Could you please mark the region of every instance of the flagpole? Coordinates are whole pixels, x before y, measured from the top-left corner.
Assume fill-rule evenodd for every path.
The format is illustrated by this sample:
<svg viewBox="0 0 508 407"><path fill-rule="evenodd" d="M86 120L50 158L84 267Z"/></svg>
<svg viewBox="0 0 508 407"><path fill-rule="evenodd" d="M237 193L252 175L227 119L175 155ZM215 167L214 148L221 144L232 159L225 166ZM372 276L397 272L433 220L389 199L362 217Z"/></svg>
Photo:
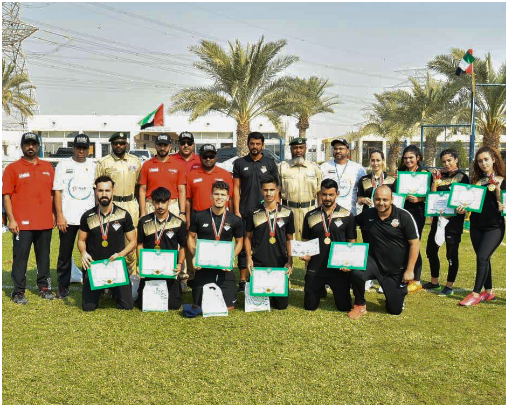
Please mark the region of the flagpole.
<svg viewBox="0 0 508 407"><path fill-rule="evenodd" d="M473 163L474 159L475 147L475 98L476 94L475 89L476 85L475 80L474 66L474 62L470 65L472 65L472 87L471 110L471 135L470 139L469 158L470 163Z"/></svg>

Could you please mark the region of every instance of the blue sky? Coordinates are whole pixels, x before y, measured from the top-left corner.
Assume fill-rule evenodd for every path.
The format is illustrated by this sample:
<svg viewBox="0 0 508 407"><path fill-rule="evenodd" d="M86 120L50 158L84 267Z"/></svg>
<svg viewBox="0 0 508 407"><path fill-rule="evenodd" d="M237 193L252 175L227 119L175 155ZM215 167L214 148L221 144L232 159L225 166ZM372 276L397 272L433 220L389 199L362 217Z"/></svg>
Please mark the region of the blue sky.
<svg viewBox="0 0 508 407"><path fill-rule="evenodd" d="M473 48L476 55L483 56L492 51L496 67L506 61L506 3L463 3L94 3L23 3L22 18L41 29L24 43L30 73L37 88L37 96L42 114L146 114L160 102L169 105L171 94L180 87L209 83L191 65L194 59L187 49L204 38L215 40L222 44L237 39L243 42L257 41L263 34L267 41L285 38L289 41L283 53L300 56L300 62L289 68L287 73L302 76L318 75L329 79L334 85L330 92L338 95L343 104L337 107L334 114L318 116L311 123L314 135L331 136L353 130L364 120L365 110L373 100L373 93L404 84L410 69L422 69L435 55L448 52L451 47Z"/></svg>

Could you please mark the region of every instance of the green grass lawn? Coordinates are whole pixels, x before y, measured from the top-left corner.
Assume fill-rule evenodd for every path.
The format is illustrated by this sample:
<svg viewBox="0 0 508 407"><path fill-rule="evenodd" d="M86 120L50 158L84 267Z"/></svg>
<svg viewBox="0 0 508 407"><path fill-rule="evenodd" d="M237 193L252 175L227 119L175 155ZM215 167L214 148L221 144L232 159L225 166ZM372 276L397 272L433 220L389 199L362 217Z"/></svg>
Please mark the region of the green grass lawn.
<svg viewBox="0 0 508 407"><path fill-rule="evenodd" d="M48 301L37 297L37 291L27 291L28 306L19 306L10 301L11 285L12 246L11 235L3 234L3 404L506 404L506 291L506 246L500 246L493 258L493 286L499 288L496 301L469 308L458 307L458 303L472 288L475 272L475 258L468 234L464 234L460 252L461 263L454 296L445 299L423 291L407 296L405 312L398 317L384 313L384 296L372 290L367 294L368 315L357 321L350 321L345 313L337 312L330 293L315 313L303 310L303 264L298 260L293 277L288 310L245 314L242 294L236 309L227 317L185 319L178 310L165 313L147 313L116 310L113 300L104 300L94 313L82 313L79 284L74 287L68 299ZM51 258L53 286L57 282L55 269L58 250L58 232L53 234ZM29 263L28 286L35 287L35 261L32 253ZM429 264L424 257L423 281L430 280ZM184 303L192 302L191 293L184 295ZM442 265L447 265L441 248ZM79 265L79 255L76 249L75 258Z"/></svg>

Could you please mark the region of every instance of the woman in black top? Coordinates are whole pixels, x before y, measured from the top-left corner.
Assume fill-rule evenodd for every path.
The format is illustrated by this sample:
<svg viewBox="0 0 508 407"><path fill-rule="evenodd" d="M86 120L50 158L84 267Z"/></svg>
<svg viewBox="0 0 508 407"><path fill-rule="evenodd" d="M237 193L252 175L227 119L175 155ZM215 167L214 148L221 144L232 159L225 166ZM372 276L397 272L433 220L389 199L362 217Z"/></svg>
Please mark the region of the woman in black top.
<svg viewBox="0 0 508 407"><path fill-rule="evenodd" d="M387 175L386 170L386 166L384 153L380 150L376 149L371 151L369 160L370 164L371 172L359 179L358 186L358 204L363 205L362 210L363 211L370 207L374 207L373 198L372 200L374 189L382 185L387 185L393 192L395 185L395 177ZM364 243L369 243L369 237L366 229L362 227L361 231L362 235L362 239Z"/></svg>
<svg viewBox="0 0 508 407"><path fill-rule="evenodd" d="M501 192L506 190L506 176L505 165L498 151L489 147L482 147L476 153L471 178L471 184L487 187L483 207L481 213L471 213L470 220L470 237L477 257L476 261L477 269L474 287L472 292L458 303L463 306L472 306L484 301L491 301L496 298L492 288L492 272L490 259L504 237L505 227L505 219L501 212L504 208L501 197ZM456 213L465 213L464 208L458 207ZM482 287L486 290L481 292Z"/></svg>
<svg viewBox="0 0 508 407"><path fill-rule="evenodd" d="M421 163L423 160L423 156L419 148L415 145L409 145L403 150L402 157L398 170L399 171L422 172ZM425 197L418 197L411 195L407 195L404 207L413 217L417 225L420 241L425 221ZM408 286L408 292L413 292L423 289L422 285L420 281L423 264L421 254L419 254L414 271L414 279Z"/></svg>
<svg viewBox="0 0 508 407"><path fill-rule="evenodd" d="M426 253L428 258L431 272L431 281L423 286L425 289L434 290L442 289L439 295L449 295L453 294L452 288L455 281L459 266L459 259L458 252L463 230L464 214L458 214L454 216L446 217L449 221L445 228L446 257L448 261L448 273L446 286L442 288L439 282L439 271L440 267L439 254L438 255L440 246L436 243L435 238L438 227L438 221L439 217L433 217L431 228L427 241ZM462 183L469 184L469 177L458 169L459 161L457 150L447 149L441 152L440 156L444 170L432 170L433 177L431 191L450 191L452 183Z"/></svg>

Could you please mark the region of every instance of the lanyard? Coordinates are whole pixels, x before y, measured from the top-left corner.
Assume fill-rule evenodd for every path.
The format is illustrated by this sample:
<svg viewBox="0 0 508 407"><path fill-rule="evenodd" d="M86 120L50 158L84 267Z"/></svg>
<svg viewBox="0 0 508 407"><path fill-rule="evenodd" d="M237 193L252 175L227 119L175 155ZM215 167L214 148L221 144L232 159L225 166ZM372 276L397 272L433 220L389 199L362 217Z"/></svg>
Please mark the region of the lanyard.
<svg viewBox="0 0 508 407"><path fill-rule="evenodd" d="M159 246L161 241L162 235L165 229L167 222L169 218L169 212L160 231L160 234L157 230L157 226L158 220L154 212L155 230L155 240L156 248L159 248L156 246Z"/></svg>
<svg viewBox="0 0 508 407"><path fill-rule="evenodd" d="M378 184L374 175L374 173L372 173L372 185L374 189L378 187ZM379 178L379 186L382 186L384 183L384 175L382 172Z"/></svg>
<svg viewBox="0 0 508 407"><path fill-rule="evenodd" d="M341 179L345 172L349 163L349 160L348 160L340 176L341 177L339 177L337 169L337 163L335 163L335 170L337 177L337 183L340 190L340 183Z"/></svg>
<svg viewBox="0 0 508 407"><path fill-rule="evenodd" d="M329 238L331 233L330 231L330 227L333 216L332 216L335 210L336 206L336 203L333 207L333 208L328 221L328 225L326 225L325 219L326 213L324 213L322 206L321 209L321 214L322 222L325 233L325 237L328 238Z"/></svg>
<svg viewBox="0 0 508 407"><path fill-rule="evenodd" d="M219 241L224 227L226 216L226 210L224 211L219 229L219 231L217 234L217 230L213 216L213 213L211 208L210 207L211 221L213 230L216 242L217 241Z"/></svg>
<svg viewBox="0 0 508 407"><path fill-rule="evenodd" d="M103 223L106 217L105 215L103 218L100 211L100 207L98 207L98 211L99 223L102 239L103 240L102 244L103 248L108 246L108 241L107 243L109 229L110 223L110 215L112 211L107 215L107 219L108 219L105 231L104 228Z"/></svg>
<svg viewBox="0 0 508 407"><path fill-rule="evenodd" d="M272 237L276 236L275 235L276 224L278 216L279 209L277 203L276 207L275 216L273 221L273 225L270 219L270 215L268 210L265 205L265 211L269 226L269 235Z"/></svg>

